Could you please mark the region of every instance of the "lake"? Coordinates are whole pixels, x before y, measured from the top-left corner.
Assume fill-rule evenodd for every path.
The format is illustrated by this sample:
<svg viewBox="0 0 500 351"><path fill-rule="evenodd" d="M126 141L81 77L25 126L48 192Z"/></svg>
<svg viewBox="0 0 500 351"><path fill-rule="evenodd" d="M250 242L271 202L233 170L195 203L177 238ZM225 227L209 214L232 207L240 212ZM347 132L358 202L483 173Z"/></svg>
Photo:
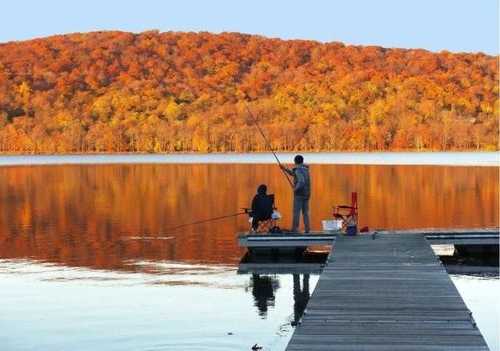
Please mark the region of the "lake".
<svg viewBox="0 0 500 351"><path fill-rule="evenodd" d="M279 226L289 228L292 195L287 182L269 154L250 155L233 154L212 156L184 155L0 156L0 217L0 344L4 350L248 350L256 343L268 350L284 350L293 330L291 322L298 318L318 279L317 275L283 275L261 276L237 274L238 264L244 253L237 245L235 233L249 229L248 219L245 215L174 229L181 224L237 213L249 205L257 185L266 182L283 217ZM311 208L313 229L320 229L321 219L330 218L333 205L348 203L352 191L358 191L361 225L372 229L498 226L499 217L498 153L430 153L426 156L403 153L379 154L327 154L309 155L313 189ZM498 349L499 305L496 297L500 287L498 277L451 276L493 351ZM283 162L291 162L292 154L279 154Z"/></svg>

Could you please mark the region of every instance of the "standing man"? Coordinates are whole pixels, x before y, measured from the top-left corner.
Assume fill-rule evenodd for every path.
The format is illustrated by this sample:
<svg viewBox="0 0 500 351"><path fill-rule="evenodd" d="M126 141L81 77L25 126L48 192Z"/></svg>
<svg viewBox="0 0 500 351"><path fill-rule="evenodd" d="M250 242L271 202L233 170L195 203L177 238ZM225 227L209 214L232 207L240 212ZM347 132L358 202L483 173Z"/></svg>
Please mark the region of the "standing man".
<svg viewBox="0 0 500 351"><path fill-rule="evenodd" d="M292 232L297 232L299 226L300 212L302 212L305 230L305 233L309 233L310 229L309 210L309 201L311 190L309 170L308 166L304 164L304 158L300 155L296 155L294 159L295 167L291 170L281 165L281 168L287 173L294 177L294 183L293 221Z"/></svg>

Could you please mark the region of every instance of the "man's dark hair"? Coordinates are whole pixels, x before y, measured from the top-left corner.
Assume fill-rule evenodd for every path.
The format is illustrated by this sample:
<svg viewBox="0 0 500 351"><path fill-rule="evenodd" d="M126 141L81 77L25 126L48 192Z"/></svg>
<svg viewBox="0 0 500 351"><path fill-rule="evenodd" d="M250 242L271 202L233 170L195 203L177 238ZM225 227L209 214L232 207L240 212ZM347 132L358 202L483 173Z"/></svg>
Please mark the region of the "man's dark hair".
<svg viewBox="0 0 500 351"><path fill-rule="evenodd" d="M267 190L267 186L264 184L262 184L258 186L257 191L258 194L266 194Z"/></svg>
<svg viewBox="0 0 500 351"><path fill-rule="evenodd" d="M297 164L303 164L304 160L303 156L301 155L296 155L294 159L294 163Z"/></svg>

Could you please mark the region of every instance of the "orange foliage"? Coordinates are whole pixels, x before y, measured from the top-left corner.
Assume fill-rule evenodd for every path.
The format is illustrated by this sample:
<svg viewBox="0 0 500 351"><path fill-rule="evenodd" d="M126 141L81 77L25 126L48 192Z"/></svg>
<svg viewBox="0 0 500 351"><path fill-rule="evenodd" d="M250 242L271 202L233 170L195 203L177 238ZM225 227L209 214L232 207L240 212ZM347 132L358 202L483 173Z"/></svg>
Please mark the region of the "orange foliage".
<svg viewBox="0 0 500 351"><path fill-rule="evenodd" d="M64 35L35 40L0 44L0 152L48 153L61 152L87 152L262 151L266 148L247 115L243 101L248 101L271 137L273 146L280 150L491 150L497 149L499 103L498 96L498 58L479 53L433 53L423 50L390 49L296 40L288 41L234 33L212 34L149 31L144 33L104 32Z"/></svg>

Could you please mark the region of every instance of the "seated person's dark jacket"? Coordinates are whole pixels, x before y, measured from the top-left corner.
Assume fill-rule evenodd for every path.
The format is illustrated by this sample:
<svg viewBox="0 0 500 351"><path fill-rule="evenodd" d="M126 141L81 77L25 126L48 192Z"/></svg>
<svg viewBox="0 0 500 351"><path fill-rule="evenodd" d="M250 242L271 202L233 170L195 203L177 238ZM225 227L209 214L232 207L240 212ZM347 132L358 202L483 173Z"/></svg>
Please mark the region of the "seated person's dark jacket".
<svg viewBox="0 0 500 351"><path fill-rule="evenodd" d="M255 230L258 226L258 222L267 220L271 219L273 211L273 195L263 194L260 193L255 195L252 201L252 206L250 215L253 219L252 226Z"/></svg>

